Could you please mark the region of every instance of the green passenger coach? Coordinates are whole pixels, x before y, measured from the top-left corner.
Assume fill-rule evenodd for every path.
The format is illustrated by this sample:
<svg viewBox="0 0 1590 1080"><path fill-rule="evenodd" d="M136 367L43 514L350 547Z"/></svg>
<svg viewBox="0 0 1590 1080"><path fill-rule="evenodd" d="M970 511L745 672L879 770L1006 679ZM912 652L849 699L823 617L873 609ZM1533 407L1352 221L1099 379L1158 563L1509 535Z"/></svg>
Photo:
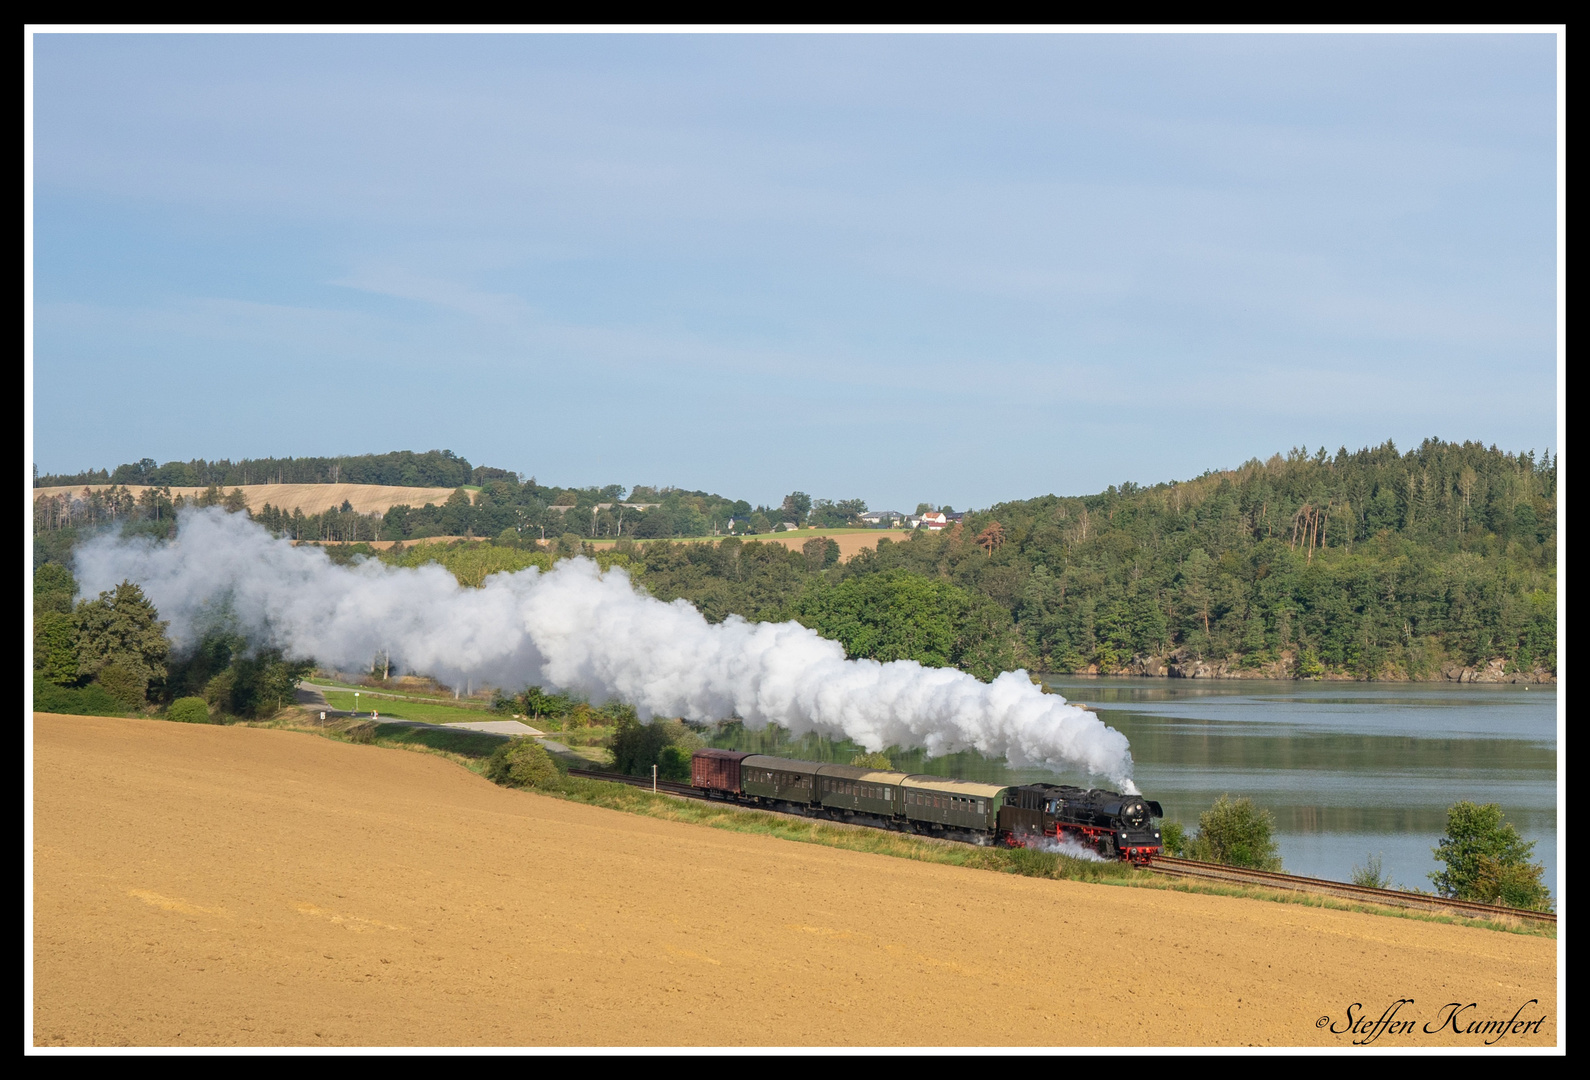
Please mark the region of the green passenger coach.
<svg viewBox="0 0 1590 1080"><path fill-rule="evenodd" d="M750 802L786 811L898 830L953 837L979 843L991 842L999 825L999 814L1007 787L836 764L816 763L763 755L742 755L713 750L712 769L726 768L718 759L737 759L738 785L703 780L699 785L709 790L731 788ZM708 776L705 759L697 770Z"/></svg>

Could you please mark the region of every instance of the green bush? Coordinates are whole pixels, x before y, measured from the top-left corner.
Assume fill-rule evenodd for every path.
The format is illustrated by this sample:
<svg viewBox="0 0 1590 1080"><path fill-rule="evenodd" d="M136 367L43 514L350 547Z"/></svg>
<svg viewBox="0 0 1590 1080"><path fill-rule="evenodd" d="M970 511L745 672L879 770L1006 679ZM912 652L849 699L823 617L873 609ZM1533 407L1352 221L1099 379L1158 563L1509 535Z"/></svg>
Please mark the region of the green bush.
<svg viewBox="0 0 1590 1080"><path fill-rule="evenodd" d="M658 766L659 778L689 779L690 758L694 752L705 747L705 741L678 720L658 720L643 725L631 715L619 717L610 743L616 770L630 775L649 776L653 765ZM682 764L677 756L670 755L667 767L663 759L664 751L670 749L682 752ZM670 777L664 767L678 770L678 777Z"/></svg>
<svg viewBox="0 0 1590 1080"><path fill-rule="evenodd" d="M1188 842L1184 825L1178 821L1160 821L1160 830L1164 854L1176 857L1184 857L1188 849Z"/></svg>
<svg viewBox="0 0 1590 1080"><path fill-rule="evenodd" d="M1384 872L1382 856L1378 853L1367 857L1364 866L1354 866L1351 873L1352 884L1367 888L1388 889L1392 887L1392 881L1389 875Z"/></svg>
<svg viewBox="0 0 1590 1080"><path fill-rule="evenodd" d="M144 704L147 699L147 678L137 671L116 661L112 661L101 668L96 681L115 700L126 710L133 710Z"/></svg>
<svg viewBox="0 0 1590 1080"><path fill-rule="evenodd" d="M1481 857L1478 861L1476 877L1471 890L1471 897L1479 902L1536 910L1550 910L1552 906L1549 892L1541 881L1544 867L1538 864L1522 863L1504 864L1492 857Z"/></svg>
<svg viewBox="0 0 1590 1080"><path fill-rule="evenodd" d="M167 711L167 718L172 721L186 723L210 723L210 714L208 705L202 697L183 697L174 701Z"/></svg>
<svg viewBox="0 0 1590 1080"><path fill-rule="evenodd" d="M1522 840L1513 825L1503 820L1499 805L1463 801L1449 807L1446 833L1432 853L1445 868L1429 875L1439 894L1458 899L1544 910L1550 906L1549 894L1540 881L1544 867L1528 862L1536 843Z"/></svg>
<svg viewBox="0 0 1590 1080"><path fill-rule="evenodd" d="M1281 863L1277 845L1273 838L1273 818L1269 811L1258 809L1247 796L1232 800L1225 794L1216 803L1199 817L1199 832L1189 846L1189 856L1194 859L1262 870L1281 870Z"/></svg>
<svg viewBox="0 0 1590 1080"><path fill-rule="evenodd" d="M555 785L562 775L557 765L545 748L531 738L515 738L509 740L495 750L485 763L484 774L492 782L506 786L523 787L547 787Z"/></svg>
<svg viewBox="0 0 1590 1080"><path fill-rule="evenodd" d="M36 678L34 682L34 710L41 712L82 715L121 716L128 711L96 683L80 689L60 686Z"/></svg>
<svg viewBox="0 0 1590 1080"><path fill-rule="evenodd" d="M893 768L891 759L886 753L880 752L864 753L855 753L850 762L851 766L873 769L883 771L889 771Z"/></svg>
<svg viewBox="0 0 1590 1080"><path fill-rule="evenodd" d="M690 781L693 753L679 746L672 745L662 748L658 755L658 779L683 782Z"/></svg>

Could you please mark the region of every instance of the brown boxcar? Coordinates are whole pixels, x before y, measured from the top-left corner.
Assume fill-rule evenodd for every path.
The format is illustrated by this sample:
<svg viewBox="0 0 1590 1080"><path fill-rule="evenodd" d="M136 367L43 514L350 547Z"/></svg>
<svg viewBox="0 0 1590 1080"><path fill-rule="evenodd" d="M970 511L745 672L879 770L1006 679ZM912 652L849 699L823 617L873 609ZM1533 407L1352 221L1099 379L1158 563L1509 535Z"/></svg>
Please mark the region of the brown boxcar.
<svg viewBox="0 0 1590 1080"><path fill-rule="evenodd" d="M741 779L741 761L752 755L748 753L718 749L708 749L695 752L692 759L692 784L696 787L739 794L742 790Z"/></svg>

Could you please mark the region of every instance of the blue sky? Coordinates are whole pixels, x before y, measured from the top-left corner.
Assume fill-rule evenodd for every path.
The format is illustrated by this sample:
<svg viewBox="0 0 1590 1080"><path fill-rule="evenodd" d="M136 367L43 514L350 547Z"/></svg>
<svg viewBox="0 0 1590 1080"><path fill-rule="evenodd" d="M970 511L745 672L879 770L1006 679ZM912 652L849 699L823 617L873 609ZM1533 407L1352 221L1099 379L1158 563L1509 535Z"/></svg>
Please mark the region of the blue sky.
<svg viewBox="0 0 1590 1080"><path fill-rule="evenodd" d="M35 460L43 472L162 460L444 448L556 484L669 484L773 503L792 489L909 510L921 501L964 506L1190 476L1289 448L1473 438L1514 450L1556 448L1556 41L1551 35L40 35L34 40Z"/></svg>

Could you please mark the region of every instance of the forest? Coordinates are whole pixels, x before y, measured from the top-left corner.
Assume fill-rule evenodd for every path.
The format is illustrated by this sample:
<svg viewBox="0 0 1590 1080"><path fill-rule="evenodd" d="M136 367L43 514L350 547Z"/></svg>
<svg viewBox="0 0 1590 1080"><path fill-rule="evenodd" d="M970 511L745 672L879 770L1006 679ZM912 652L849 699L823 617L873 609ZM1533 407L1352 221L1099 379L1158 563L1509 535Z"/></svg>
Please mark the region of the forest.
<svg viewBox="0 0 1590 1080"><path fill-rule="evenodd" d="M627 501L656 504L638 511L618 504L623 489L555 489L501 478L484 482L474 503L461 490L435 510L437 535L479 535L484 541L398 546L380 554L356 542L329 549L337 559L378 558L398 565L439 561L470 586L489 575L584 553L624 570L660 599L686 598L708 618L796 619L844 645L850 656L954 666L986 678L1009 668L1125 674L1257 675L1288 678L1426 679L1496 663L1512 677L1556 677L1556 460L1431 439L1406 453L1391 444L1331 454L1300 450L1180 482L1112 487L1096 495L1026 499L972 511L945 532L894 530L872 550L840 563L836 545L819 537L799 551L742 537L682 543L631 543L628 527L616 548L593 550L603 514L632 513L660 537L699 535L751 507L699 492L636 488ZM35 516L35 565L69 565L71 544L96 527L169 536L174 506L155 495L95 521L52 527ZM350 542L403 531L412 540L430 521L412 508L395 507ZM273 510L245 508L234 498L231 506L285 536L307 524ZM770 514L813 519L824 502L795 493ZM550 528L529 522L536 506L565 506ZM226 506L228 496L216 488L204 498Z"/></svg>

